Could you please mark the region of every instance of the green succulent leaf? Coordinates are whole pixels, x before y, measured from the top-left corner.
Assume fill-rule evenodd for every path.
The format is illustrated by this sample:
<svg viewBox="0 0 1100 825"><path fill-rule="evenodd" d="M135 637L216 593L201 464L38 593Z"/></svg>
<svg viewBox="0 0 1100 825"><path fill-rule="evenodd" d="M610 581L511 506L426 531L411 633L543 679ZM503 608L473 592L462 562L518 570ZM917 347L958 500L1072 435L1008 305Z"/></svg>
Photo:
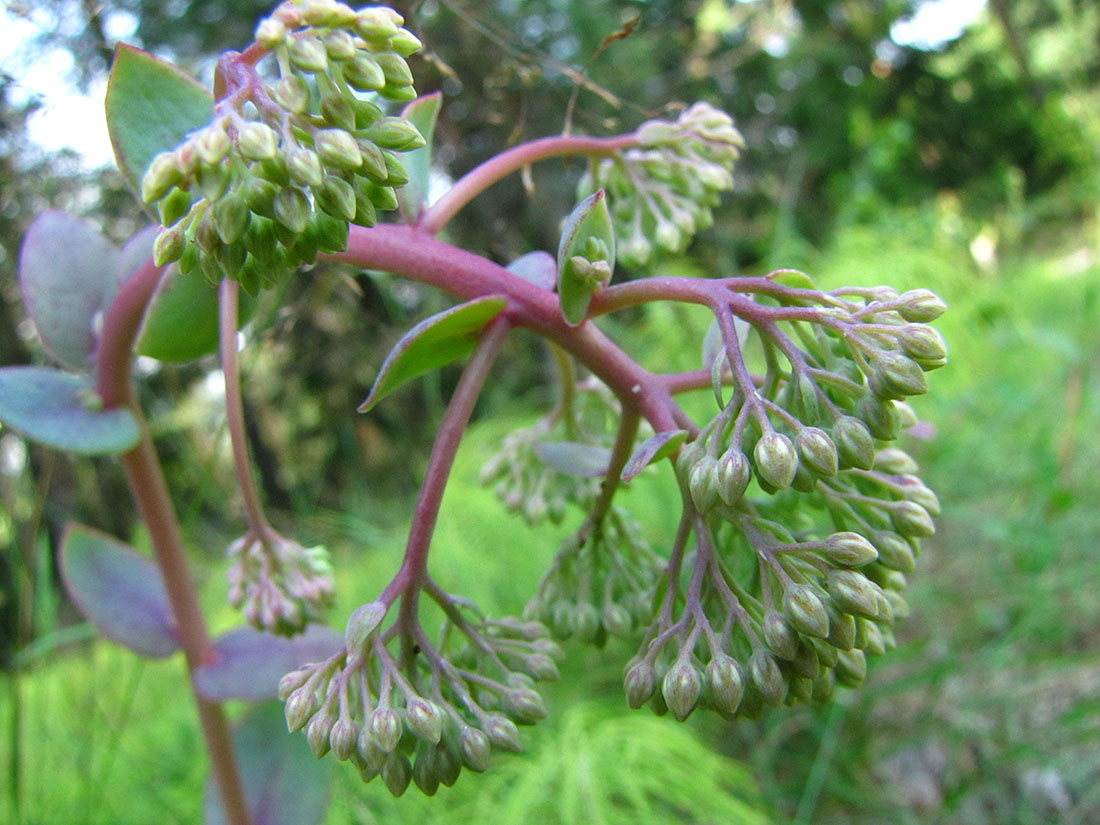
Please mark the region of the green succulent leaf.
<svg viewBox="0 0 1100 825"><path fill-rule="evenodd" d="M328 806L331 774L326 763L314 758L304 737L288 733L281 703L269 702L250 709L233 733L233 742L247 805L254 825L320 825ZM213 778L207 781L204 798L204 825L228 825Z"/></svg>
<svg viewBox="0 0 1100 825"><path fill-rule="evenodd" d="M558 472L568 475L587 478L601 477L607 474L611 458L611 450L600 446L576 442L541 442L535 444L533 449L536 456L544 463Z"/></svg>
<svg viewBox="0 0 1100 825"><path fill-rule="evenodd" d="M201 274L197 268L185 276L173 265L159 283L142 323L135 349L138 354L164 361L176 363L191 361L216 351L218 347L218 302L217 291ZM256 299L242 291L239 296L238 327L247 322L255 311Z"/></svg>
<svg viewBox="0 0 1100 825"><path fill-rule="evenodd" d="M56 449L87 455L106 455L123 453L135 446L140 438L139 425L130 410L123 408L104 410L90 378L41 367L17 366L0 369L0 421L37 442Z"/></svg>
<svg viewBox="0 0 1100 825"><path fill-rule="evenodd" d="M38 216L29 227L20 253L19 276L24 305L47 352L64 366L77 370L88 370L96 339L93 328L95 315L108 305L116 292L119 281L115 265L120 253L97 229L85 222L58 211L47 211Z"/></svg>
<svg viewBox="0 0 1100 825"><path fill-rule="evenodd" d="M592 298L610 278L615 262L615 238L605 192L601 189L586 197L573 211L565 223L557 255L558 278L558 290L563 316L570 325L575 326L584 321Z"/></svg>
<svg viewBox="0 0 1100 825"><path fill-rule="evenodd" d="M674 430L658 433L644 441L635 450L620 473L622 481L628 481L637 475L647 466L669 456L686 440L688 433L684 430Z"/></svg>
<svg viewBox="0 0 1100 825"><path fill-rule="evenodd" d="M402 113L402 117L415 125L427 144L423 147L404 153L402 157L402 162L409 177L408 182L398 190L397 196L401 212L407 223L414 224L427 204L429 189L429 176L435 124L442 105L442 95L438 91L418 98L407 105Z"/></svg>
<svg viewBox="0 0 1100 825"><path fill-rule="evenodd" d="M422 321L407 332L398 342L387 356L366 399L358 408L360 412L367 412L382 399L406 383L430 371L470 355L475 349L480 331L506 308L507 300L501 296L486 296L456 306Z"/></svg>
<svg viewBox="0 0 1100 825"><path fill-rule="evenodd" d="M154 564L126 545L103 533L80 524L70 524L64 533L60 554L61 574L70 595L83 614L108 638L143 656L154 658L167 657L180 648L166 592L159 572Z"/></svg>
<svg viewBox="0 0 1100 825"><path fill-rule="evenodd" d="M772 272L768 275L768 279L777 284L788 287L802 289L817 289L817 288L811 277L807 274L798 270L790 269L783 269Z"/></svg>
<svg viewBox="0 0 1100 825"><path fill-rule="evenodd" d="M118 167L135 193L140 193L141 179L155 156L180 144L189 133L207 124L213 117L213 96L193 79L175 67L133 46L119 44L116 49L105 98L107 124Z"/></svg>

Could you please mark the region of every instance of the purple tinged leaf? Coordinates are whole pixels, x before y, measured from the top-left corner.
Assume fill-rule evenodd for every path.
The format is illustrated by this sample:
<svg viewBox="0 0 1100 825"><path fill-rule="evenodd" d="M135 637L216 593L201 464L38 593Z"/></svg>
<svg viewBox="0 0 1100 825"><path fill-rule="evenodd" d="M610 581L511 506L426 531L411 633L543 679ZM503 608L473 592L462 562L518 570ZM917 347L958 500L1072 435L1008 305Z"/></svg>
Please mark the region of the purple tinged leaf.
<svg viewBox="0 0 1100 825"><path fill-rule="evenodd" d="M429 193L431 157L435 125L442 103L442 96L439 91L415 99L406 106L401 116L415 126L426 141L426 146L404 153L401 161L409 177L409 181L396 192L401 213L407 223L414 224L427 204Z"/></svg>
<svg viewBox="0 0 1100 825"><path fill-rule="evenodd" d="M154 658L167 657L180 648L166 591L159 571L154 564L126 545L101 532L79 524L69 524L63 537L60 557L62 578L73 601L104 636L141 655Z"/></svg>
<svg viewBox="0 0 1100 825"><path fill-rule="evenodd" d="M622 481L628 481L639 474L645 467L670 455L686 440L688 433L682 429L658 433L648 439L638 446L622 470L621 477Z"/></svg>
<svg viewBox="0 0 1100 825"><path fill-rule="evenodd" d="M310 624L302 634L289 638L262 632L251 627L241 627L228 631L213 642L219 658L213 662L199 667L194 674L195 687L203 697L212 701L235 699L258 701L276 698L279 680L286 674L304 664L326 659L343 647L343 637L327 626Z"/></svg>
<svg viewBox="0 0 1100 825"><path fill-rule="evenodd" d="M281 703L269 702L250 709L233 732L233 742L247 805L254 825L319 825L324 819L329 801L331 775L327 761L315 759L304 736L288 733ZM204 797L204 825L228 825L213 778L207 780Z"/></svg>
<svg viewBox="0 0 1100 825"><path fill-rule="evenodd" d="M398 342L387 356L366 399L358 408L359 412L366 412L386 396L404 384L432 370L468 356L474 351L481 330L505 309L508 300L501 296L486 296L456 306L422 321L407 332Z"/></svg>
<svg viewBox="0 0 1100 825"><path fill-rule="evenodd" d="M33 320L44 347L50 355L67 367L83 371L88 369L97 338L94 329L96 315L106 307L116 291L115 269L118 251L97 229L87 223L58 211L47 211L36 217L27 231L20 254L19 275L23 299L27 314Z"/></svg>
<svg viewBox="0 0 1100 825"><path fill-rule="evenodd" d="M553 291L557 280L557 265L553 256L543 251L533 251L517 258L507 265L507 269L514 275L546 291Z"/></svg>
<svg viewBox="0 0 1100 825"><path fill-rule="evenodd" d="M88 376L76 375L42 367L19 366L0 369L0 421L35 441L56 449L88 455L120 454L127 451L138 443L140 430L131 410L125 408L99 409L96 403L101 403Z"/></svg>
<svg viewBox="0 0 1100 825"><path fill-rule="evenodd" d="M607 474L611 458L611 450L600 446L575 442L542 442L534 444L534 452L541 461L558 472L568 475L589 478L601 477Z"/></svg>
<svg viewBox="0 0 1100 825"><path fill-rule="evenodd" d="M119 286L130 278L144 264L152 259L154 242L159 231L160 227L156 225L150 225L135 233L123 246L118 255L115 271L115 281Z"/></svg>

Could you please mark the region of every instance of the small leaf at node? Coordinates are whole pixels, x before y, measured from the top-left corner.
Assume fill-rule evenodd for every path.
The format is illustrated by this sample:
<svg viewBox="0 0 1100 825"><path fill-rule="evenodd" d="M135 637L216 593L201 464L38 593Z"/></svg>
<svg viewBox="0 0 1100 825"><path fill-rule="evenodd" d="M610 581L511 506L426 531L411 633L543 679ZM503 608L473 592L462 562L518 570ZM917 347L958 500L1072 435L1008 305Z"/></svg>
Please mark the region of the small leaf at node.
<svg viewBox="0 0 1100 825"><path fill-rule="evenodd" d="M557 266L554 258L549 253L542 251L533 251L517 258L508 264L507 268L511 273L524 280L547 291L552 291L557 281Z"/></svg>
<svg viewBox="0 0 1100 825"><path fill-rule="evenodd" d="M621 477L622 481L628 481L637 475L647 466L666 457L676 450L687 438L688 432L680 429L658 433L651 437L638 446L622 470Z"/></svg>
<svg viewBox="0 0 1100 825"><path fill-rule="evenodd" d="M218 657L216 661L198 668L194 675L196 689L205 698L212 701L235 699L258 701L276 698L280 679L287 673L304 664L324 660L339 650L343 645L342 637L335 631L323 625L309 625L302 634L289 638L266 633L247 626L234 628L213 641Z"/></svg>
<svg viewBox="0 0 1100 825"><path fill-rule="evenodd" d="M766 276L771 282L784 286L794 288L816 290L817 288L810 276L805 273L798 270L790 269L781 269L772 272Z"/></svg>
<svg viewBox="0 0 1100 825"><path fill-rule="evenodd" d="M67 527L62 543L60 558L61 574L70 595L83 614L108 638L143 656L162 659L180 648L167 596L160 574L155 565L126 545L101 532L79 524L72 524Z"/></svg>
<svg viewBox="0 0 1100 825"><path fill-rule="evenodd" d="M93 327L96 313L104 309L115 294L117 249L91 225L58 211L47 211L38 216L29 227L20 254L19 275L24 305L47 352L65 366L78 370L87 370L96 339Z"/></svg>
<svg viewBox="0 0 1100 825"><path fill-rule="evenodd" d="M233 742L247 805L254 825L318 825L324 818L329 802L331 774L326 763L314 758L304 738L288 732L280 703L272 702L260 705L250 710L233 733ZM229 825L213 778L208 778L204 795L204 825Z"/></svg>
<svg viewBox="0 0 1100 825"><path fill-rule="evenodd" d="M432 370L468 356L474 351L480 331L506 308L507 300L501 296L486 296L456 306L422 321L407 332L398 342L387 356L381 367L369 395L357 410L367 412L383 398L404 384Z"/></svg>
<svg viewBox="0 0 1100 825"><path fill-rule="evenodd" d="M0 369L0 421L37 442L56 449L88 455L106 455L124 453L137 444L140 434L138 423L129 409L119 408L105 410L98 407L99 397L95 392L90 378L41 367L19 366Z"/></svg>
<svg viewBox="0 0 1100 825"><path fill-rule="evenodd" d="M610 280L615 264L615 238L605 192L601 189L588 196L575 208L565 222L557 256L558 290L563 316L569 325L576 326L585 320L592 297Z"/></svg>
<svg viewBox="0 0 1100 825"><path fill-rule="evenodd" d="M610 466L611 453L609 449L600 446L575 442L541 442L534 445L534 452L538 458L554 470L567 475L588 478L594 478L606 475Z"/></svg>
<svg viewBox="0 0 1100 825"><path fill-rule="evenodd" d="M414 224L427 204L429 193L431 155L435 125L441 107L442 93L436 92L421 97L409 103L403 111L401 117L414 125L426 141L426 146L405 153L401 160L410 180L396 192L400 209L407 223Z"/></svg>

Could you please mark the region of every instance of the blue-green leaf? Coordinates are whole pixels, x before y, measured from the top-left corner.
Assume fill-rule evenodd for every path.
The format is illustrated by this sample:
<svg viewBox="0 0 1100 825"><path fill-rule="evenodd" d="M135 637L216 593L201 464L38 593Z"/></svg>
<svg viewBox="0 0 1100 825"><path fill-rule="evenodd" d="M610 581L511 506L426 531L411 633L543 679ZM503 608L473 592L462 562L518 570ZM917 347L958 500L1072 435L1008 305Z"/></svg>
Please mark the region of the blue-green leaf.
<svg viewBox="0 0 1100 825"><path fill-rule="evenodd" d="M434 131L443 98L439 91L418 98L407 105L402 113L402 117L411 122L418 130L426 141L426 146L404 153L400 159L409 177L408 182L397 191L400 210L406 222L412 224L416 222L427 203L429 193L430 175Z"/></svg>
<svg viewBox="0 0 1100 825"><path fill-rule="evenodd" d="M556 471L567 475L590 478L598 477L606 475L610 466L611 451L604 447L576 442L539 442L534 445L534 452L539 459Z"/></svg>
<svg viewBox="0 0 1100 825"><path fill-rule="evenodd" d="M130 410L123 408L104 410L88 376L76 375L42 367L18 366L0 369L0 422L19 431L32 440L60 450L89 455L116 454L126 452L137 444L141 434L138 424Z"/></svg>
<svg viewBox="0 0 1100 825"><path fill-rule="evenodd" d="M542 251L534 251L514 259L507 267L508 271L526 281L547 291L553 290L557 280L557 266L554 258L549 253Z"/></svg>
<svg viewBox="0 0 1100 825"><path fill-rule="evenodd" d="M622 481L628 481L640 473L645 467L670 455L684 442L688 434L686 430L674 430L658 433L644 441L635 450L621 472Z"/></svg>

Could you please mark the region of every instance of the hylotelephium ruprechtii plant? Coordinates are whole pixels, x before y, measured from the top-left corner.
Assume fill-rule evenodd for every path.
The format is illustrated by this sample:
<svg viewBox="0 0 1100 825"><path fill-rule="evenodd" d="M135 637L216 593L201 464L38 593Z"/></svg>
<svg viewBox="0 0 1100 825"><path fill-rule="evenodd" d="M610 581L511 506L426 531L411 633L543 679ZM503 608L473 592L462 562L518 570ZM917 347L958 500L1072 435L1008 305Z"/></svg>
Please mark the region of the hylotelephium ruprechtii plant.
<svg viewBox="0 0 1100 825"><path fill-rule="evenodd" d="M894 646L894 626L908 613L903 589L940 507L909 455L893 444L916 419L904 399L927 391L925 373L945 364L945 343L929 324L946 308L932 292L855 287L820 290L800 271L721 279L646 277L611 284L618 260L637 270L686 247L732 181L742 139L728 115L702 102L618 137L553 136L512 147L474 169L429 207L426 180L439 95L417 98L407 60L421 45L396 12L380 5L355 10L335 0L294 0L260 23L253 46L220 59L215 100L167 65L135 49L119 49L106 105L119 164L161 223L119 252L84 225L50 212L30 229L20 269L26 305L50 354L78 374L33 367L0 370L0 417L29 436L65 450L119 454L151 537L157 567L100 533L74 525L64 547L65 573L73 597L105 634L149 656L185 651L225 822L253 822L220 702L279 696L290 730L302 731L317 758L330 752L400 796L412 781L426 795L490 764L492 751L520 751L520 729L547 716L537 683L557 679L564 638L601 643L609 636L638 639L637 653L624 668L626 704L683 719L699 708L729 719L758 716L764 707L823 700L864 680L868 658ZM376 599L351 613L342 638L319 628L333 597L333 574L324 548L306 549L269 525L249 470L236 361L238 331L257 296L317 259L388 272L441 289L462 302L414 327L384 361L362 411L402 384L450 361L468 360L439 426L413 515L404 562ZM429 576L429 548L448 474L477 397L508 334L520 328L548 341L561 379L557 406L530 429L512 432L481 473L508 509L532 523L579 519L521 616L491 617ZM210 640L184 564L181 534L130 381L132 354L187 361L220 344L231 445L249 524L230 548L229 598L253 627ZM497 181L540 160L571 156L589 160L556 256L534 251L506 267L435 239L456 211ZM599 329L598 317L661 300L706 306L715 316L700 371L668 374L645 370ZM671 547L653 547L615 493L654 462L663 462L678 480L683 511ZM711 390L717 403L711 419L696 422L676 402L677 394ZM424 601L441 611L442 631L430 639L419 620ZM79 252L80 264L47 254L59 239ZM93 248L115 263L106 267L87 260ZM259 687L256 671L286 673ZM59 301L62 287L81 300Z"/></svg>

